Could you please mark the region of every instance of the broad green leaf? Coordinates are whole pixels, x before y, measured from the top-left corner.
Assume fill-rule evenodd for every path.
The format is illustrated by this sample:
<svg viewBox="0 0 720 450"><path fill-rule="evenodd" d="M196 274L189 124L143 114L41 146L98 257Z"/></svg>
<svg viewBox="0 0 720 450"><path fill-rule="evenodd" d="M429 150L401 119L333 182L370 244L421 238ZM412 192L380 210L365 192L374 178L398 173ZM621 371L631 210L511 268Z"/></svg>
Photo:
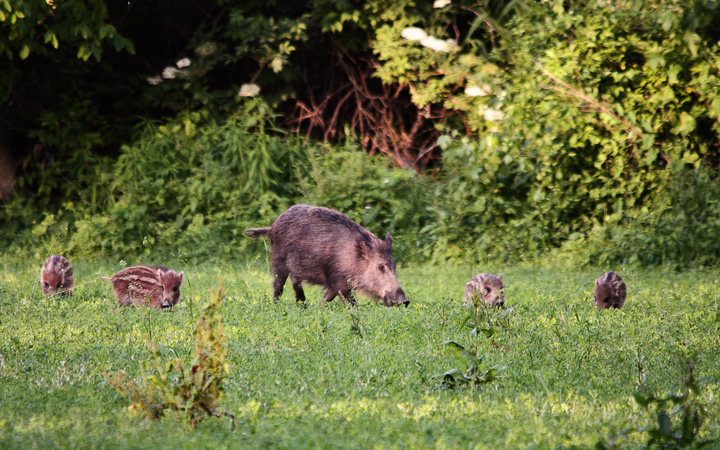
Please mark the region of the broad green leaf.
<svg viewBox="0 0 720 450"><path fill-rule="evenodd" d="M686 151L683 155L683 162L690 164L693 164L698 161L699 157L697 153Z"/></svg>
<svg viewBox="0 0 720 450"><path fill-rule="evenodd" d="M282 58L278 56L278 57L273 58L273 59L270 64L271 68L272 68L273 72L278 73L282 70L283 66L283 62Z"/></svg>
<svg viewBox="0 0 720 450"><path fill-rule="evenodd" d="M472 318L473 317L469 314L468 314L463 321L462 320L458 329L461 330L463 330L468 323ZM471 324L470 326L472 326Z"/></svg>
<svg viewBox="0 0 720 450"><path fill-rule="evenodd" d="M450 377L455 378L456 375L460 375L460 371L457 369L451 369L443 373L434 375L430 379L445 378Z"/></svg>
<svg viewBox="0 0 720 450"><path fill-rule="evenodd" d="M712 100L710 109L715 118L720 118L720 96L717 96Z"/></svg>
<svg viewBox="0 0 720 450"><path fill-rule="evenodd" d="M686 112L682 112L679 118L679 122L676 126L671 129L671 132L677 135L681 135L685 136L694 131L696 126L695 118Z"/></svg>
<svg viewBox="0 0 720 450"><path fill-rule="evenodd" d="M485 337L489 338L496 334L496 329L493 327L489 327L487 328L482 328L481 330L485 336Z"/></svg>
<svg viewBox="0 0 720 450"><path fill-rule="evenodd" d="M668 71L667 79L669 84L677 84L678 82L678 75L681 70L681 66L679 65L672 65Z"/></svg>
<svg viewBox="0 0 720 450"><path fill-rule="evenodd" d="M657 69L660 66L664 66L665 64L665 59L661 54L657 53L653 53L647 58L647 62L646 63L649 67L653 69Z"/></svg>
<svg viewBox="0 0 720 450"><path fill-rule="evenodd" d="M477 357L472 353L459 344L453 341L444 342L448 350L463 366L463 370L468 370L468 368L473 366L477 364Z"/></svg>
<svg viewBox="0 0 720 450"><path fill-rule="evenodd" d="M642 147L645 149L650 149L654 146L655 138L656 138L655 134L649 133L644 133L642 139ZM654 161L655 158L653 156L652 160Z"/></svg>
<svg viewBox="0 0 720 450"><path fill-rule="evenodd" d="M86 61L92 56L92 52L90 49L86 44L83 44L79 47L77 55L78 58L84 60L82 61Z"/></svg>
<svg viewBox="0 0 720 450"><path fill-rule="evenodd" d="M701 41L701 37L694 33L687 33L683 36L683 40L687 45L693 57L697 57L697 46Z"/></svg>

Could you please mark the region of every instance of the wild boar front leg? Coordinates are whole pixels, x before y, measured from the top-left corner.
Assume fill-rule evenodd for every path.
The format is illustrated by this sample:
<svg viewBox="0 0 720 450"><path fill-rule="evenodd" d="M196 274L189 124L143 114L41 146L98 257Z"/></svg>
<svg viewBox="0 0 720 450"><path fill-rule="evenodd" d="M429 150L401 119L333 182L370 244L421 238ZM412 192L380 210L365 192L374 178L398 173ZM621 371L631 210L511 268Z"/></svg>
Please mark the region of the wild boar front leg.
<svg viewBox="0 0 720 450"><path fill-rule="evenodd" d="M341 290L340 289L340 294L345 302L352 305L357 305L357 302L352 293L352 291L350 287L346 287Z"/></svg>

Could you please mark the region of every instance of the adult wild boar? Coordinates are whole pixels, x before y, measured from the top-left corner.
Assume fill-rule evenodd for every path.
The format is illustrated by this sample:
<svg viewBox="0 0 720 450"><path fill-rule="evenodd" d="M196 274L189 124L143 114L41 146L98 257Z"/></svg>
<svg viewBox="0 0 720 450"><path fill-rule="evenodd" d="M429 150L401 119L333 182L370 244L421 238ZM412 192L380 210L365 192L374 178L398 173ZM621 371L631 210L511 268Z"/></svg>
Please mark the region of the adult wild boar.
<svg viewBox="0 0 720 450"><path fill-rule="evenodd" d="M244 233L253 238L268 235L270 239L272 258L274 298L279 300L289 275L297 301L305 301L305 294L302 287L303 282L325 286L324 301L332 301L339 293L346 302L355 303L352 293L354 289L381 299L386 306L409 303L396 277L396 266L392 253L392 236L388 233L383 241L339 211L326 208L296 204L280 215L269 228L248 229Z"/></svg>

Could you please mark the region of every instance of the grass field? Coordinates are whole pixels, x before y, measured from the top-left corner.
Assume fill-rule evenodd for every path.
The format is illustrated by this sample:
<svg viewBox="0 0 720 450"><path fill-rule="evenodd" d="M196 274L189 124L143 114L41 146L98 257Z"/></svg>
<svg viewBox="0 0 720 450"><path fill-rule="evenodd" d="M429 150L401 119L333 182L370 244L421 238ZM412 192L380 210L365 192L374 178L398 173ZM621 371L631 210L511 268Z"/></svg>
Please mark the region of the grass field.
<svg viewBox="0 0 720 450"><path fill-rule="evenodd" d="M470 267L399 267L399 280L412 302L409 308L387 308L362 298L358 307L348 308L338 301L320 305L321 290L309 288L307 308L296 306L289 284L281 303L272 303L269 272L265 264L198 266L167 262L170 267L185 271L182 302L171 311L126 308L116 313L109 281L97 280L122 268L118 263L75 263L76 295L70 299L43 298L37 278L42 261L2 266L0 279L0 448L441 448L588 448L603 440L610 443L625 428L657 425L657 419L634 402L633 395L638 389L664 396L679 392L686 356L697 353L695 374L701 383L698 401L707 410L700 439L720 437L720 274L716 271L671 272L617 268L628 284L628 299L623 310L597 311L591 302L593 281L604 270L580 270L540 266L502 267L508 312L494 318L495 336L476 338L485 366L503 366L502 378L479 388L443 389L432 376L459 365L442 343L451 340L470 347L474 339L460 326L467 313L461 298L464 284L474 272ZM190 299L205 303L221 277L226 292L221 311L229 346L230 372L222 405L237 417L234 430L227 419L208 418L195 429L169 418L149 423L128 409L129 402L104 381L102 372L123 370L131 377L139 377L138 361L150 361L149 335L165 357L189 354L199 309ZM649 440L647 432L616 439L619 447L637 448ZM498 268L479 267L474 270L498 272Z"/></svg>

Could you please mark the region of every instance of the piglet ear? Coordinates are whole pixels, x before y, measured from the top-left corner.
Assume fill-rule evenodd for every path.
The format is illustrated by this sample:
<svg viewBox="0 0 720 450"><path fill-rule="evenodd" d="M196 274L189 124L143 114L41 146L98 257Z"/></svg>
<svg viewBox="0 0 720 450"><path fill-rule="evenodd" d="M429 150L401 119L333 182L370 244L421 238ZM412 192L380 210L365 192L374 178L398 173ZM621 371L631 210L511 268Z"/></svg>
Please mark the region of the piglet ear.
<svg viewBox="0 0 720 450"><path fill-rule="evenodd" d="M595 279L595 284L594 282L595 287L597 287L599 283L599 279Z"/></svg>
<svg viewBox="0 0 720 450"><path fill-rule="evenodd" d="M393 239L390 233L387 233L385 237L385 244L389 247L393 246L392 245Z"/></svg>
<svg viewBox="0 0 720 450"><path fill-rule="evenodd" d="M183 278L184 272L184 271L181 271L179 275L181 281L181 283Z"/></svg>
<svg viewBox="0 0 720 450"><path fill-rule="evenodd" d="M497 277L500 281L501 283L503 280L503 278L501 273L498 273Z"/></svg>

